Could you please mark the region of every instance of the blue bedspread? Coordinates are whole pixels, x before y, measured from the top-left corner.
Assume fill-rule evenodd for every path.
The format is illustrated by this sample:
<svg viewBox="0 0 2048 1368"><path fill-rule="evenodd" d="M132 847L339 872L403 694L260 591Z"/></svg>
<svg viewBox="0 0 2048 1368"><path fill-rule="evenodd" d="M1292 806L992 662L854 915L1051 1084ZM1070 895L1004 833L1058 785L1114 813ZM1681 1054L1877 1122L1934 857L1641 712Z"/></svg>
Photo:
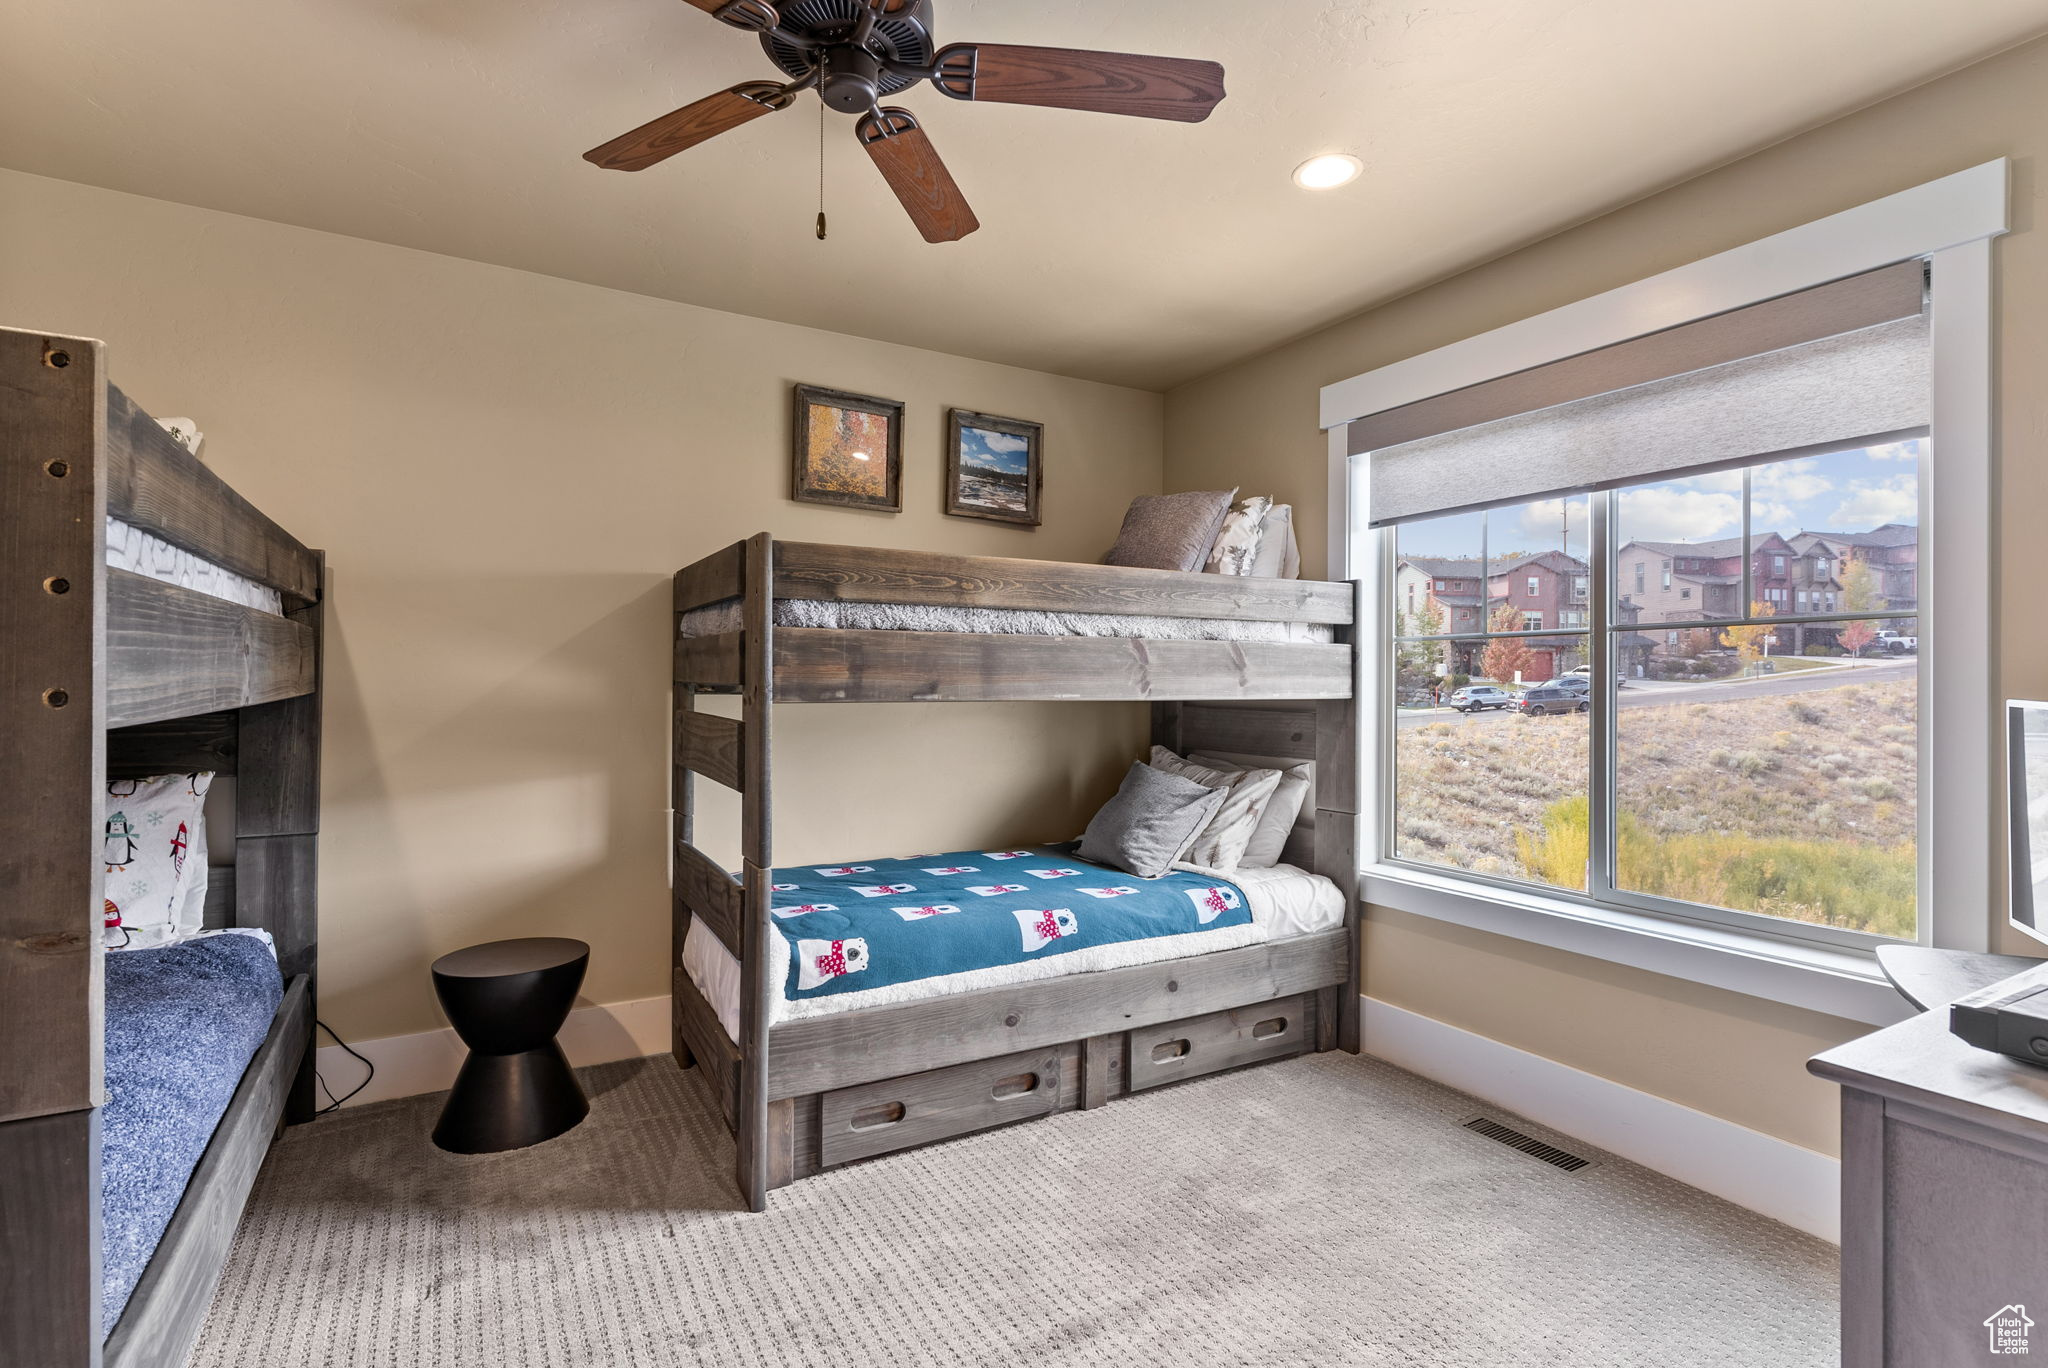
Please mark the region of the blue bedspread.
<svg viewBox="0 0 2048 1368"><path fill-rule="evenodd" d="M1249 924L1250 913L1240 889L1206 876L1178 872L1150 881L1077 859L1068 845L1004 851L971 851L843 865L776 869L773 918L791 948L786 998L799 1001L1074 953L1094 947Z"/></svg>
<svg viewBox="0 0 2048 1368"><path fill-rule="evenodd" d="M103 1243L103 1331L113 1328L160 1239L248 1064L270 1028L283 994L280 974L269 947L249 935L217 935L156 949L111 953L105 957L106 1085L111 1099L101 1111Z"/></svg>

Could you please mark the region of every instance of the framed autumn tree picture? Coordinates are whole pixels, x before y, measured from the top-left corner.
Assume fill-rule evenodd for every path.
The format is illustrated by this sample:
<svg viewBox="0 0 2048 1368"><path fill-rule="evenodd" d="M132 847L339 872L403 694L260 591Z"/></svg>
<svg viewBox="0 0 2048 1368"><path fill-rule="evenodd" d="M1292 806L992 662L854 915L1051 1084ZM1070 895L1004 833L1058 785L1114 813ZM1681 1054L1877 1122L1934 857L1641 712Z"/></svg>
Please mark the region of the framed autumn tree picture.
<svg viewBox="0 0 2048 1368"><path fill-rule="evenodd" d="M794 388L792 497L796 501L900 512L902 402L799 384Z"/></svg>

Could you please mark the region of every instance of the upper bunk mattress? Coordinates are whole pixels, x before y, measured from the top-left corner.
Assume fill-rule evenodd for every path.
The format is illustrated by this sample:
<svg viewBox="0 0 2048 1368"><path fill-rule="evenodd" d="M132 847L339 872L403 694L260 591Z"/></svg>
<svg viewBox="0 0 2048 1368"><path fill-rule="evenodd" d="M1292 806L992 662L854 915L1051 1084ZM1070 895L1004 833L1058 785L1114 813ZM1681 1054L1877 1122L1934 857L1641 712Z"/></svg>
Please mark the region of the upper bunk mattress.
<svg viewBox="0 0 2048 1368"><path fill-rule="evenodd" d="M769 1006L771 1023L1060 976L1165 961L1334 928L1343 922L1343 896L1331 880L1287 866L1239 870L1228 876L1186 865L1157 880L1144 880L1076 858L1070 846L1044 846L1012 851L978 851L775 870L773 976L782 989ZM694 919L685 940L684 967L734 1040L738 1037L739 965L710 929Z"/></svg>
<svg viewBox="0 0 2048 1368"><path fill-rule="evenodd" d="M273 614L282 614L282 603L276 590L205 560L131 524L110 516L106 520L106 565Z"/></svg>
<svg viewBox="0 0 2048 1368"><path fill-rule="evenodd" d="M1329 625L1252 620L1214 619L803 599L776 599L773 618L776 626L870 630L906 630L1013 635L1111 637L1166 639L1326 643L1335 640ZM742 607L737 601L697 609L682 615L679 634L688 637L717 635L742 629Z"/></svg>
<svg viewBox="0 0 2048 1368"><path fill-rule="evenodd" d="M100 1112L103 1232L102 1327L108 1332L116 1324L186 1190L187 1183L282 1003L282 981L272 950L263 938L223 932L152 949L109 953L105 958L105 1085L110 1098Z"/></svg>

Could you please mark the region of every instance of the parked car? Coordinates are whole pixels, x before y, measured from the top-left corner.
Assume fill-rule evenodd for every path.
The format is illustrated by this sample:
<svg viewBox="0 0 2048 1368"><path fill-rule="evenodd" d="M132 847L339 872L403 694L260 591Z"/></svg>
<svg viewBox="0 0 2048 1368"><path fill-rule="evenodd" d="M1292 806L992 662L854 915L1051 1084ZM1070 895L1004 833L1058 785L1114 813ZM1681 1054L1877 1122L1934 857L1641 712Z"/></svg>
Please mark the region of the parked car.
<svg viewBox="0 0 2048 1368"><path fill-rule="evenodd" d="M1582 681L1590 688L1591 678L1591 666L1578 666L1567 671L1551 683L1570 685L1573 681ZM1618 667L1614 675L1618 687L1626 682L1626 673Z"/></svg>
<svg viewBox="0 0 2048 1368"><path fill-rule="evenodd" d="M1461 712L1472 713L1489 708L1505 710L1514 704L1514 696L1504 689L1489 685L1470 685L1454 691L1447 701L1448 705Z"/></svg>
<svg viewBox="0 0 2048 1368"><path fill-rule="evenodd" d="M1554 680L1548 682L1552 685L1570 690L1582 696L1589 696L1592 688L1589 674L1567 673Z"/></svg>
<svg viewBox="0 0 2048 1368"><path fill-rule="evenodd" d="M1916 636L1886 630L1878 632L1870 644L1872 649L1891 655L1916 654L1918 645Z"/></svg>
<svg viewBox="0 0 2048 1368"><path fill-rule="evenodd" d="M1539 716L1571 712L1588 712L1590 704L1586 693L1553 683L1531 686L1513 699L1511 707L1529 716Z"/></svg>

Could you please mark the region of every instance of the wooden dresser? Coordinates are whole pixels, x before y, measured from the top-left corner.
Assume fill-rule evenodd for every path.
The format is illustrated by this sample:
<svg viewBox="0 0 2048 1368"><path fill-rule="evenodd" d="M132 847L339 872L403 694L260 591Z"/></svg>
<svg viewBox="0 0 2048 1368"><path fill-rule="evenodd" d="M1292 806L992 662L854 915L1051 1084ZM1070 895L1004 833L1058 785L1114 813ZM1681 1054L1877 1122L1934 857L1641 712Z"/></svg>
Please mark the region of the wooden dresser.
<svg viewBox="0 0 2048 1368"><path fill-rule="evenodd" d="M1973 1048L1949 1033L1945 1005L1817 1056L1808 1068L1842 1087L1842 1364L1847 1368L1963 1368L2048 1359L2048 1070Z"/></svg>

